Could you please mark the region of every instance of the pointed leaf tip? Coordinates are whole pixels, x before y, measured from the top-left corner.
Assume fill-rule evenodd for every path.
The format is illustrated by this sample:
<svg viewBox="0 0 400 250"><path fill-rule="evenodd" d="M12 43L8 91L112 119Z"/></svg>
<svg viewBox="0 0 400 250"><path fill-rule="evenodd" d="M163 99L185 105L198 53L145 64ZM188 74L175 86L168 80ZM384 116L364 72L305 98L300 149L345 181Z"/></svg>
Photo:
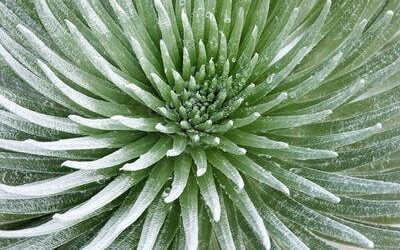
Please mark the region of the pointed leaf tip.
<svg viewBox="0 0 400 250"><path fill-rule="evenodd" d="M203 176L206 172L207 170L207 168L199 168L201 169L197 169L196 173L197 177Z"/></svg>
<svg viewBox="0 0 400 250"><path fill-rule="evenodd" d="M389 10L384 14L388 16L393 16L394 14L393 10Z"/></svg>

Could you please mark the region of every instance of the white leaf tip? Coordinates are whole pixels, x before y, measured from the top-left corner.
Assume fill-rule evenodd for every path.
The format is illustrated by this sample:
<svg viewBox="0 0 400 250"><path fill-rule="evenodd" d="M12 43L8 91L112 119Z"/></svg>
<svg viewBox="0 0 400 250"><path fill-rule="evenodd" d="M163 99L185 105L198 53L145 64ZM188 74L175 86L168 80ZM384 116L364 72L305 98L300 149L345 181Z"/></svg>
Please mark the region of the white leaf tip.
<svg viewBox="0 0 400 250"><path fill-rule="evenodd" d="M165 197L164 200L165 203L170 203L176 200L176 198L169 195Z"/></svg>
<svg viewBox="0 0 400 250"><path fill-rule="evenodd" d="M279 144L280 144L282 148L289 148L289 144L284 142L280 142Z"/></svg>
<svg viewBox="0 0 400 250"><path fill-rule="evenodd" d="M17 24L16 27L18 29L23 32L24 31L28 29L22 24Z"/></svg>
<svg viewBox="0 0 400 250"><path fill-rule="evenodd" d="M173 157L178 155L176 151L173 149L171 149L167 151L166 156L169 157Z"/></svg>
<svg viewBox="0 0 400 250"><path fill-rule="evenodd" d="M160 123L158 123L155 125L155 129L159 131L163 131L165 128L165 126Z"/></svg>
<svg viewBox="0 0 400 250"><path fill-rule="evenodd" d="M393 10L389 10L384 14L388 16L393 16L394 14Z"/></svg>
<svg viewBox="0 0 400 250"><path fill-rule="evenodd" d="M205 168L199 168L201 169L197 169L196 173L197 177L201 177L202 176L206 173L207 169Z"/></svg>
<svg viewBox="0 0 400 250"><path fill-rule="evenodd" d="M336 204L341 202L341 198L337 196L332 196L331 199L332 202Z"/></svg>
<svg viewBox="0 0 400 250"><path fill-rule="evenodd" d="M118 121L122 119L123 117L124 116L117 115L115 116L110 117L110 119Z"/></svg>
<svg viewBox="0 0 400 250"><path fill-rule="evenodd" d="M278 96L278 100L279 99L283 100L288 98L288 93L287 92L283 92Z"/></svg>
<svg viewBox="0 0 400 250"><path fill-rule="evenodd" d="M35 144L38 142L32 139L27 139L23 141L24 143Z"/></svg>
<svg viewBox="0 0 400 250"><path fill-rule="evenodd" d="M71 30L71 29L75 30L76 28L77 27L73 24L75 23L73 23L67 19L64 19L64 21L69 29Z"/></svg>
<svg viewBox="0 0 400 250"><path fill-rule="evenodd" d="M76 115L75 115L68 115L69 120L70 119L75 119L80 117Z"/></svg>
<svg viewBox="0 0 400 250"><path fill-rule="evenodd" d="M118 170L123 171L133 171L133 169L131 168L133 168L132 164L131 164L127 163L129 164L125 164Z"/></svg>
<svg viewBox="0 0 400 250"><path fill-rule="evenodd" d="M382 129L383 126L382 123L378 122L374 127L377 129Z"/></svg>
<svg viewBox="0 0 400 250"><path fill-rule="evenodd" d="M37 59L36 60L37 64L42 68L48 68L48 67L44 61L43 61L39 58Z"/></svg>
<svg viewBox="0 0 400 250"><path fill-rule="evenodd" d="M246 155L247 154L247 150L244 148L240 148L239 151L240 155Z"/></svg>
<svg viewBox="0 0 400 250"><path fill-rule="evenodd" d="M216 222L219 222L221 218L221 209L219 206L218 209L214 210L212 213L213 220Z"/></svg>
<svg viewBox="0 0 400 250"><path fill-rule="evenodd" d="M71 161L66 161L62 163L61 162L61 167L69 167L69 165L73 162Z"/></svg>
<svg viewBox="0 0 400 250"><path fill-rule="evenodd" d="M64 217L63 214L56 213L51 217L55 220L62 221L66 221L65 215Z"/></svg>
<svg viewBox="0 0 400 250"><path fill-rule="evenodd" d="M281 191L285 194L285 195L290 196L290 191L288 187L284 186L283 186Z"/></svg>
<svg viewBox="0 0 400 250"><path fill-rule="evenodd" d="M370 249L373 249L375 246L374 242L370 240L364 236L364 240L366 244L366 247Z"/></svg>
<svg viewBox="0 0 400 250"><path fill-rule="evenodd" d="M243 190L245 185L243 181L244 180L240 180L239 184L238 182L237 185L238 190Z"/></svg>

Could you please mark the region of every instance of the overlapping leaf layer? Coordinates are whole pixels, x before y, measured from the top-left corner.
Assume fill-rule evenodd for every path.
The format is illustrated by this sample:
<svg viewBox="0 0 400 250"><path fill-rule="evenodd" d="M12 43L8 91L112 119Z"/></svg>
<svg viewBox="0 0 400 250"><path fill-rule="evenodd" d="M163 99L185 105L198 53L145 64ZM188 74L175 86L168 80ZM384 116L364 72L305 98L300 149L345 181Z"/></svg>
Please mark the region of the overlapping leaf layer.
<svg viewBox="0 0 400 250"><path fill-rule="evenodd" d="M399 248L400 230L393 225L400 221L400 121L400 2L396 0L253 0L33 0L0 0L0 178L0 249L170 249L335 249L340 244L369 248Z"/></svg>

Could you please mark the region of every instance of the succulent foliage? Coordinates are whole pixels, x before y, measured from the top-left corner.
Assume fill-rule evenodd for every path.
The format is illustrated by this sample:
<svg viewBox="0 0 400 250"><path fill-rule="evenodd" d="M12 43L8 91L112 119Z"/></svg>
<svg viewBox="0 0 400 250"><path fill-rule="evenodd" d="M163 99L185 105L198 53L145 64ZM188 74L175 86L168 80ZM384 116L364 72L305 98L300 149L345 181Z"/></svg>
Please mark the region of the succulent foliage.
<svg viewBox="0 0 400 250"><path fill-rule="evenodd" d="M0 0L0 183L0 249L186 249L334 249L340 244L369 248L399 248L400 230L392 225L400 222L400 121L400 0L85 0Z"/></svg>

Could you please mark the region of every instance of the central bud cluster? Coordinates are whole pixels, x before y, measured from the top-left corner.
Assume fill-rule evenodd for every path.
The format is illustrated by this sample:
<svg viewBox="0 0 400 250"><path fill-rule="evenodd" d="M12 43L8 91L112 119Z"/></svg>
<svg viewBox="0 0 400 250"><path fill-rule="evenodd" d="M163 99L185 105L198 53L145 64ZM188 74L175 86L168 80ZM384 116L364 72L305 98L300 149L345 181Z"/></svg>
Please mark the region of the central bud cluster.
<svg viewBox="0 0 400 250"><path fill-rule="evenodd" d="M176 71L172 71L173 85L174 86L170 93L167 103L167 111L175 114L176 133L189 137L194 144L219 144L219 138L211 134L226 133L233 127L234 122L228 118L232 114L237 110L242 103L244 99L241 95L237 95L241 90L239 85L233 85L233 81L237 79L229 75L229 71L230 65L228 60L222 64L215 63L212 58L207 64L201 66L197 69L193 67L189 75L184 72L181 74ZM162 124L157 127L163 129Z"/></svg>

